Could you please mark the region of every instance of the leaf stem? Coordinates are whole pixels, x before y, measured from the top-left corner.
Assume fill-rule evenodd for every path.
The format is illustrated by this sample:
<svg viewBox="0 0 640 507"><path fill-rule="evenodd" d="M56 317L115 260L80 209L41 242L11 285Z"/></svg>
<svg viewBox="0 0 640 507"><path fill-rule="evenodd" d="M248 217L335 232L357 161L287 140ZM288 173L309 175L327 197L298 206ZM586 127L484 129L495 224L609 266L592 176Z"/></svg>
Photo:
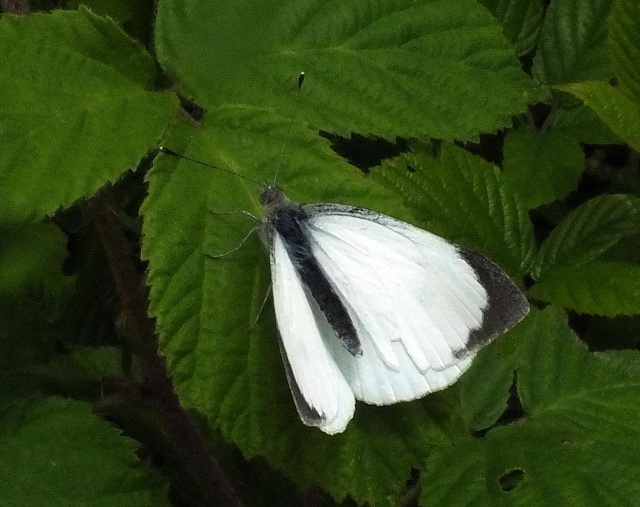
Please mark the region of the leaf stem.
<svg viewBox="0 0 640 507"><path fill-rule="evenodd" d="M154 324L148 313L144 279L136 269L139 262L132 245L127 239L112 205L115 200L111 198L110 189L104 189L93 201L91 210L98 235L105 251L108 263L114 279L127 329L125 334L130 346L140 358L144 379L143 390L159 408L159 414L175 443L181 455L176 457L182 466L196 475L208 505L242 506L242 501L212 454L205 439L180 404L169 377L164 358L158 355Z"/></svg>

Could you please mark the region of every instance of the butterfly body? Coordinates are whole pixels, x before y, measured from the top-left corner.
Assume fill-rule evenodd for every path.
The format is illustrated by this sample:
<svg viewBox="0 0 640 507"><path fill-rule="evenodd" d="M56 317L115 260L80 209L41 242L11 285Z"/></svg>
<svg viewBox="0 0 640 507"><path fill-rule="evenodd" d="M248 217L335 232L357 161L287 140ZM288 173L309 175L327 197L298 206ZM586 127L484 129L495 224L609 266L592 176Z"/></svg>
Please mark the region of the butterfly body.
<svg viewBox="0 0 640 507"><path fill-rule="evenodd" d="M319 265L312 251L308 236L304 229L308 216L301 206L288 199L279 187L273 186L265 186L261 192L261 200L265 213L265 217L263 233L270 251L274 232L278 234L283 240L288 254L302 282L307 288L330 324L342 344L352 355L357 356L362 353L358 337L350 317L344 305L333 289Z"/></svg>

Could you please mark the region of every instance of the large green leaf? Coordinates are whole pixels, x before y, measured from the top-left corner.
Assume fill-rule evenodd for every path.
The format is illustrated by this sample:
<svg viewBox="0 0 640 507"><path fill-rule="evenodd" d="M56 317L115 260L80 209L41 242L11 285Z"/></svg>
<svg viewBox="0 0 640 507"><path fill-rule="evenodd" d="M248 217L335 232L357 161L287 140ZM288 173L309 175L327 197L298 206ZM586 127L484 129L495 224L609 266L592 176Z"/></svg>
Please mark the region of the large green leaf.
<svg viewBox="0 0 640 507"><path fill-rule="evenodd" d="M640 102L640 4L634 0L615 0L609 20L608 27L609 37L608 41L610 58L613 70L620 86L635 98L635 102Z"/></svg>
<svg viewBox="0 0 640 507"><path fill-rule="evenodd" d="M637 423L640 412L640 359L637 352L590 354L568 327L564 313L552 307L530 317L519 326L519 361L515 363L518 391L525 415L511 424L494 428L481 438L460 437L451 447L438 449L428 460L424 468L422 505L488 506L575 505L594 507L635 504L640 496L640 483L636 480L640 469L636 456L640 450L640 433Z"/></svg>
<svg viewBox="0 0 640 507"><path fill-rule="evenodd" d="M159 474L140 461L135 454L138 443L121 435L120 431L96 417L88 404L57 398L47 398L17 407L0 418L0 504L15 507L41 505L51 506L122 507L153 507L168 505L163 481Z"/></svg>
<svg viewBox="0 0 640 507"><path fill-rule="evenodd" d="M575 188L585 167L584 154L576 138L567 132L559 131L538 132L523 130L513 130L507 133L504 142L504 180L508 182L517 193L521 202L529 209L563 198Z"/></svg>
<svg viewBox="0 0 640 507"><path fill-rule="evenodd" d="M489 256L514 275L526 273L533 258L535 247L532 226L524 207L509 186L505 185L503 176L496 166L453 145L444 144L436 157L421 153L405 155L384 163L382 169L373 171L374 178L380 179L400 193L418 221L428 229Z"/></svg>
<svg viewBox="0 0 640 507"><path fill-rule="evenodd" d="M149 195L144 205L144 256L150 262L151 305L160 333L160 348L166 356L178 394L185 405L199 410L247 455L262 454L299 484L318 482L339 499L350 493L361 502L374 500L379 504L396 504L410 468L433 447L448 441L447 433L461 423L449 408L430 411L442 403L447 407L453 395L432 396L423 401L382 408L358 404L356 416L344 433L331 437L300 423L285 379L278 347L272 305L267 303L255 325L255 319L269 288L268 256L257 237L249 240L237 251L220 259L207 258L205 254L219 254L234 248L255 224L246 215L215 213L245 210L259 214L257 184L210 168L162 156L149 175ZM279 180L288 196L300 202L337 202L362 206L422 224L436 224L423 213L422 203L400 205L405 194L381 186L379 177L365 175L332 153L327 141L296 123L290 134ZM186 155L259 180L272 180L289 120L262 109L243 106L212 110L201 129L179 126L166 145ZM429 162L443 175L456 168L467 180L465 192L446 192L446 184L433 177L429 191L442 193L439 203L460 223L465 212L459 205L472 206L474 218L488 227L489 241L497 237L498 245L489 245L491 252L503 248L505 230L494 222L505 221L516 270L533 246L529 222L518 222L527 216L497 183L497 169L457 148L447 147L443 161ZM473 224L462 229L479 238ZM472 190L474 178L482 183L482 190ZM450 231L460 231L455 223Z"/></svg>
<svg viewBox="0 0 640 507"><path fill-rule="evenodd" d="M524 111L536 94L532 81L523 72L497 21L474 0L445 1L433 0L378 2L371 0L304 0L293 3L285 0L254 1L250 0L223 1L165 0L159 3L156 27L156 44L159 58L164 67L177 78L182 89L206 109L231 104L245 104L273 109L288 117L294 108L295 85L299 72L305 71L307 77L303 88L299 116L319 129L347 134L353 131L393 138L397 136L428 136L449 139L476 139L479 132L492 131L511 124L511 117Z"/></svg>
<svg viewBox="0 0 640 507"><path fill-rule="evenodd" d="M618 89L603 82L591 81L559 86L557 88L572 94L582 100L624 141L636 150L640 150L640 102L635 102Z"/></svg>
<svg viewBox="0 0 640 507"><path fill-rule="evenodd" d="M114 180L129 169L136 167L141 157L158 142L177 107L177 99L171 94L148 91L155 79L153 61L140 45L131 40L111 21L97 17L84 8L78 11L58 11L30 16L4 16L0 21L0 172L0 221L10 221L39 218L94 192L106 183Z"/></svg>
<svg viewBox="0 0 640 507"><path fill-rule="evenodd" d="M578 266L597 259L624 237L636 234L640 229L640 199L630 195L604 195L592 199L571 211L556 227L541 245L538 256L532 270L532 276L537 279L548 269L559 266Z"/></svg>
<svg viewBox="0 0 640 507"><path fill-rule="evenodd" d="M640 314L640 265L612 262L596 262L579 266L559 267L550 268L543 274L535 285L529 291L530 296L569 309L582 313L608 316Z"/></svg>
<svg viewBox="0 0 640 507"><path fill-rule="evenodd" d="M611 76L605 45L607 32L606 22L613 0L552 0L547 10L539 41L537 53L534 60L533 73L536 78L546 84L564 83L587 80L605 79Z"/></svg>
<svg viewBox="0 0 640 507"><path fill-rule="evenodd" d="M514 45L518 56L524 55L528 53L535 47L544 17L544 4L542 0L480 0L480 3L487 7L492 14L500 21L506 36Z"/></svg>

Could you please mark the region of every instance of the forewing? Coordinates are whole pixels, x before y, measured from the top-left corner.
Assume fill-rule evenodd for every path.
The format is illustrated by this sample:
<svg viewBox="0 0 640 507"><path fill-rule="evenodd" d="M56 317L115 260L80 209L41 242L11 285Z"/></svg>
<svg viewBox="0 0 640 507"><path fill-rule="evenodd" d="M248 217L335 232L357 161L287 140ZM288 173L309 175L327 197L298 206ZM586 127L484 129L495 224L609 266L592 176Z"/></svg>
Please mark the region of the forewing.
<svg viewBox="0 0 640 507"><path fill-rule="evenodd" d="M328 349L311 306L309 296L292 263L280 235L274 232L271 237L271 267L275 313L281 341L281 348L286 374L299 415L305 424L318 427L328 434L341 433L354 415L355 403L353 392ZM327 332L331 335L331 340L337 340L330 327Z"/></svg>
<svg viewBox="0 0 640 507"><path fill-rule="evenodd" d="M385 404L419 397L452 384L470 364L473 353L482 345L521 319L529 309L526 300L518 288L497 266L478 254L464 250L438 236L387 216L366 210L339 205L317 204L303 207L309 218L305 223L305 230L311 242L312 250L324 272L347 307L362 343L364 355L360 358L347 358L339 348L332 347L332 352L357 398L370 403Z"/></svg>

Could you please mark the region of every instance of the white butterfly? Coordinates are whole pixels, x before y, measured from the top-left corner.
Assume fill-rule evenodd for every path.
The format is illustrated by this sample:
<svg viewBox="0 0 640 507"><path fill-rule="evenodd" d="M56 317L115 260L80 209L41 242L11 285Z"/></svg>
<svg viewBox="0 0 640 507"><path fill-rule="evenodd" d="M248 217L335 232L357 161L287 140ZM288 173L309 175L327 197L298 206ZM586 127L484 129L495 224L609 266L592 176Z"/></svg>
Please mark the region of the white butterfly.
<svg viewBox="0 0 640 507"><path fill-rule="evenodd" d="M299 205L287 199L279 187L270 185L262 188L261 201L263 207L262 236L270 251L273 296L283 362L294 401L302 421L329 434L342 433L353 416L356 399L375 405L386 405L415 399L453 384L470 365L477 350L524 318L529 309L527 298L499 267L484 257L412 225L366 209L335 204L315 204Z"/></svg>

